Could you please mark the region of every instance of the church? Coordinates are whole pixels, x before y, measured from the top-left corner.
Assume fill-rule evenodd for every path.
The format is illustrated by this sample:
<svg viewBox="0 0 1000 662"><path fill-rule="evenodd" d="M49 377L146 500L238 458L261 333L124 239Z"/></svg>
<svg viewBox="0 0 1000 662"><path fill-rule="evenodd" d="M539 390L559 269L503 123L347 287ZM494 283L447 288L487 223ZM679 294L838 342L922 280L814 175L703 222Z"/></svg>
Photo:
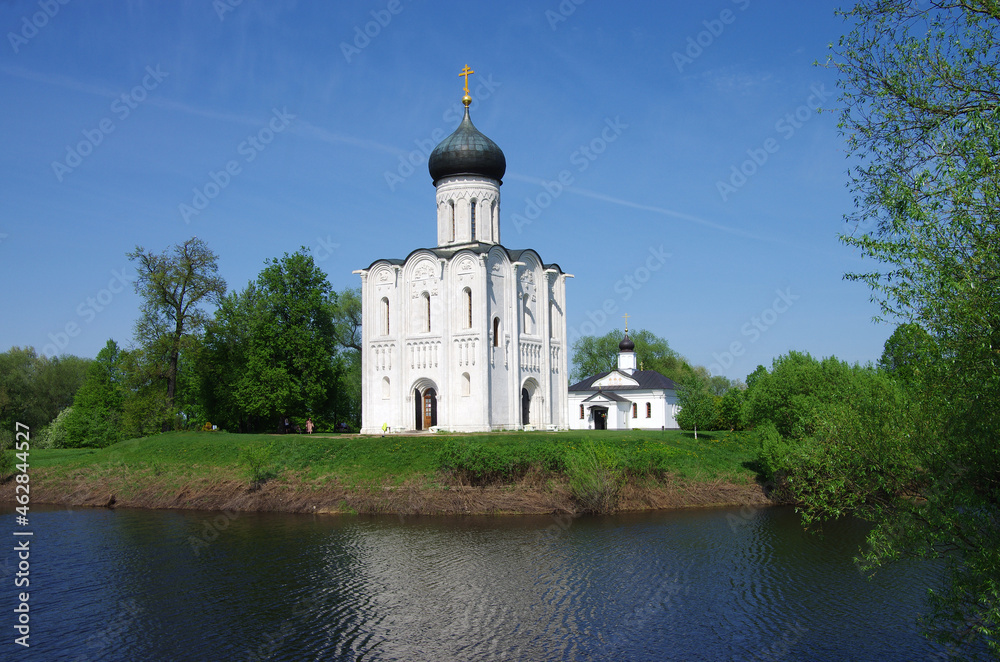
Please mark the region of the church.
<svg viewBox="0 0 1000 662"><path fill-rule="evenodd" d="M569 387L570 429L624 430L629 429L678 429L676 416L680 408L678 402L675 383L657 371L636 369L635 345L628 335L628 330L626 325L625 336L619 344L618 369L589 377Z"/></svg>
<svg viewBox="0 0 1000 662"><path fill-rule="evenodd" d="M469 432L508 429L568 429L566 279L570 277L555 263L545 263L534 249L509 249L500 244L500 190L507 160L498 145L472 125L469 108L468 74L475 73L466 66L460 76L465 76L464 117L455 131L436 146L429 157L428 169L436 191L436 247L414 249L406 258L381 258L360 271L362 294L362 433L373 434L390 431L444 430Z"/></svg>

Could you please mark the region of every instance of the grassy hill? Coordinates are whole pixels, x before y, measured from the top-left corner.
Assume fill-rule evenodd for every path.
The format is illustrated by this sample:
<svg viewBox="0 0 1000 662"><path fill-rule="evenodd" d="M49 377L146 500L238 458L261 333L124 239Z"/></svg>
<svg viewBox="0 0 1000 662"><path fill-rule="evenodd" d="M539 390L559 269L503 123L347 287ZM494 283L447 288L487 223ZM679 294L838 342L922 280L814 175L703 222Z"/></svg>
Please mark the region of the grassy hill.
<svg viewBox="0 0 1000 662"><path fill-rule="evenodd" d="M265 505L249 506L267 495L294 494L298 509L309 509L308 493L327 510L359 510L351 502L351 495L378 495L396 490L423 494L452 491L526 491L558 497L577 510L615 510L628 489L667 491L722 484L754 487L755 474L750 468L754 454L739 433L700 433L698 441L689 433L677 431L568 431L560 432L517 432L461 435L443 434L368 436L346 435L242 435L219 432L176 432L125 441L103 449L63 449L33 450L30 455L33 501L103 505L103 500L122 505L157 507L223 507L234 502L249 509L280 509ZM599 506L587 500L594 495L613 498ZM376 512L394 508L384 504L359 509ZM10 489L1 489L0 498L11 502ZM338 499L345 507L329 506ZM214 492L217 498L199 497Z"/></svg>

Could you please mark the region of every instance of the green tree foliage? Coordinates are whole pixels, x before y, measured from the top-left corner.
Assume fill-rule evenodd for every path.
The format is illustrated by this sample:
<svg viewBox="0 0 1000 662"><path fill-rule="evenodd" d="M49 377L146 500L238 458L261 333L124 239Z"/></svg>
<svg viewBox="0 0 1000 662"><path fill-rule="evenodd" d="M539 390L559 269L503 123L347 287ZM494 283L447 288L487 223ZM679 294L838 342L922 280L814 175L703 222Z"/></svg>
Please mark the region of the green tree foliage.
<svg viewBox="0 0 1000 662"><path fill-rule="evenodd" d="M918 325L910 323L900 324L884 345L884 350L878 365L910 388L915 388L934 380L934 375L941 364L941 360L936 343L932 337Z"/></svg>
<svg viewBox="0 0 1000 662"><path fill-rule="evenodd" d="M742 408L743 409L745 391L741 388L734 386L726 391L718 402L718 423L721 429L738 430L743 430Z"/></svg>
<svg viewBox="0 0 1000 662"><path fill-rule="evenodd" d="M677 422L682 430L693 430L696 440L699 427L703 430L716 428L718 416L716 398L711 391L711 382L704 375L693 373L683 379L679 386L677 393L680 410L677 416Z"/></svg>
<svg viewBox="0 0 1000 662"><path fill-rule="evenodd" d="M138 277L134 287L143 298L140 317L136 324L136 338L144 349L150 365L160 365L166 388L166 400L169 407L174 406L180 357L185 339L200 330L209 318L199 306L206 302L216 302L225 294L226 283L218 274L217 257L202 240L194 237L158 255L139 246L127 256L137 264Z"/></svg>
<svg viewBox="0 0 1000 662"><path fill-rule="evenodd" d="M36 433L55 418L61 410L72 404L74 395L84 381L90 360L69 355L52 358L39 356L32 347L24 348L14 347L0 355L0 429L13 430L17 421L27 425Z"/></svg>
<svg viewBox="0 0 1000 662"><path fill-rule="evenodd" d="M871 271L847 276L868 283L886 318L901 318L922 327L934 342L933 379L922 379L902 430L877 443L863 428L873 424L861 417L850 420L843 434L831 434L822 465L813 461L811 469L823 469L821 485L802 491L809 516L855 511L876 522L866 560L871 567L904 556L943 558L952 570L949 588L935 593L927 629L943 640L964 646L979 642L1000 657L1000 442L1000 166L1000 6L993 0L934 0L927 2L863 0L846 15L850 26L831 59L840 76L843 128L857 165L850 173L857 209L849 218L857 227L844 241L875 262ZM887 349L890 370L914 365L907 357L919 334L902 332Z"/></svg>
<svg viewBox="0 0 1000 662"><path fill-rule="evenodd" d="M612 331L602 337L582 336L573 343L573 367L571 379L578 381L599 373L616 369L618 364L619 343L624 336L617 331ZM628 334L635 345L635 351L638 365L647 370L654 370L675 381L679 381L693 372L686 360L669 347L667 341L646 330L638 330Z"/></svg>
<svg viewBox="0 0 1000 662"><path fill-rule="evenodd" d="M337 311L337 297L323 274L304 247L300 252L269 261L256 280L243 291L229 295L221 301L215 320L206 331L203 382L206 386L209 419L228 427L243 430L274 429L285 416L333 416L343 364L338 358L338 330L334 322Z"/></svg>
<svg viewBox="0 0 1000 662"><path fill-rule="evenodd" d="M832 357L820 361L808 354L793 351L774 360L771 371L755 372L749 378L743 409L743 424L752 428L768 421L772 423L782 437L801 440L812 436L829 406L843 401L849 397L855 373L871 372L872 369L849 365Z"/></svg>
<svg viewBox="0 0 1000 662"><path fill-rule="evenodd" d="M122 352L113 340L109 340L88 368L86 379L74 398L72 409L63 422L64 430L64 446L69 447L103 447L117 442L124 438L122 426L125 400L127 393L124 381Z"/></svg>

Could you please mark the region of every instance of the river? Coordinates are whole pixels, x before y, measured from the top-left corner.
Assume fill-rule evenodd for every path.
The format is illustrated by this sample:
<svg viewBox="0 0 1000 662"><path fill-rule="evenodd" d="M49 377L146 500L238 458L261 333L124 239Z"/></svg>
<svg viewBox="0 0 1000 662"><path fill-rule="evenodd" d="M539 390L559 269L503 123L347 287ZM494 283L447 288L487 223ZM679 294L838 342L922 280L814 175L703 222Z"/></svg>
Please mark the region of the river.
<svg viewBox="0 0 1000 662"><path fill-rule="evenodd" d="M896 565L867 580L851 562L868 530L862 522L848 519L827 525L822 537L803 532L795 512L783 507L755 510L701 509L595 517L376 517L170 511L75 509L33 506L31 518L30 588L14 589L17 555L8 544L2 557L4 650L14 651L15 592L29 590L30 650L4 659L85 661L190 660L740 660L943 660L942 649L919 636L915 623L927 589L940 579L936 566L925 564ZM0 518L9 541L17 527L9 505Z"/></svg>

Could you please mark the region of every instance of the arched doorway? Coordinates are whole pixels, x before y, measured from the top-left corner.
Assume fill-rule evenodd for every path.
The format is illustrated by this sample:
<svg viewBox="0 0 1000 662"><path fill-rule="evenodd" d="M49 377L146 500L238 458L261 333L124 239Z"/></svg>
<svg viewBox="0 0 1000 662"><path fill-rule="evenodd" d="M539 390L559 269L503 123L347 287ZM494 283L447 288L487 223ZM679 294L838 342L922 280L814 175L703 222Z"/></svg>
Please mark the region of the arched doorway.
<svg viewBox="0 0 1000 662"><path fill-rule="evenodd" d="M528 378L523 383L520 394L521 426L531 426L536 429L540 428L545 422L544 415L544 401L541 395L538 383L534 378Z"/></svg>
<svg viewBox="0 0 1000 662"><path fill-rule="evenodd" d="M416 388L414 392L415 410L415 430L426 430L437 425L437 398L434 388L428 387L422 391Z"/></svg>

